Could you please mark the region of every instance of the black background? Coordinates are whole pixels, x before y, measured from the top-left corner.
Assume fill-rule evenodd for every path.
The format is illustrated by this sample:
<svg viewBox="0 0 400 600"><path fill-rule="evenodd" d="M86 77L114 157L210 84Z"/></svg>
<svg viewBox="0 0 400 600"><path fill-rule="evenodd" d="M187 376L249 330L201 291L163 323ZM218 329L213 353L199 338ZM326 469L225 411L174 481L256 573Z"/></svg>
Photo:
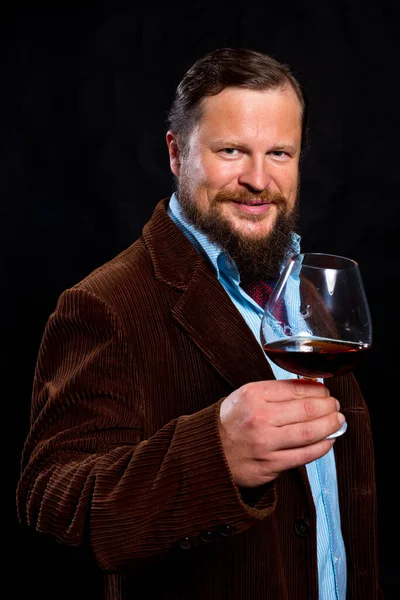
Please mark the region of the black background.
<svg viewBox="0 0 400 600"><path fill-rule="evenodd" d="M2 542L9 562L5 574L13 574L13 597L22 598L31 593L44 598L101 598L100 578L93 584L90 564L74 550L20 529L16 518L15 497L21 449L28 430L33 371L43 329L60 293L138 238L157 201L170 194L172 183L165 140L165 118L178 80L194 60L218 46L246 46L269 53L290 65L305 87L310 103L310 148L302 166L301 229L303 250L339 253L359 261L370 305L374 327L373 351L357 375L370 410L375 443L378 493L381 580L388 599L400 598L398 504L395 493L398 483L399 394L396 341L400 314L398 284L398 241L400 164L399 73L399 21L394 2L327 0L281 2L241 3L241 5L194 2L178 11L174 3L134 7L116 2L80 6L57 4L55 9L24 8L15 2L1 18L2 70L1 142L3 147L1 168L2 361L2 399L6 404L3 463L6 511L2 514L8 538Z"/></svg>

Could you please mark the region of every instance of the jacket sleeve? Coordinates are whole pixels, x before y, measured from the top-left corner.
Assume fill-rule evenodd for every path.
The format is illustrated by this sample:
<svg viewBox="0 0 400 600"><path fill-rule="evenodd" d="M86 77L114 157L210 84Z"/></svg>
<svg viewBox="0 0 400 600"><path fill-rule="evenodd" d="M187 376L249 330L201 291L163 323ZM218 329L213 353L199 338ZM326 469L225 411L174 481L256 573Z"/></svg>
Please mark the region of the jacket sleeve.
<svg viewBox="0 0 400 600"><path fill-rule="evenodd" d="M128 340L116 316L107 304L92 293L77 287L63 293L46 326L39 352L34 381L30 431L23 451L21 475L17 492L19 522L43 533L49 533L62 543L81 546L88 545L102 569L132 568L137 562L171 551L181 538L198 536L200 532L228 525L239 533L270 514L276 503L275 485L268 485L255 506L246 505L233 481L223 451L218 431L219 401L197 413L182 416L168 423L148 439L143 439L143 416L145 404L141 392L140 374L135 371L135 347Z"/></svg>

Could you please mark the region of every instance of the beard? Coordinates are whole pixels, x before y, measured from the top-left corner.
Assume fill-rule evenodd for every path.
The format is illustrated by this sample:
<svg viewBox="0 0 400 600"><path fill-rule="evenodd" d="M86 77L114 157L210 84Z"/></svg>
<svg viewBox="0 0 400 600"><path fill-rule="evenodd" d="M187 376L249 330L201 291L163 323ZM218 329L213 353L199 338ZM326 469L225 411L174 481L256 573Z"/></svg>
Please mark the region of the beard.
<svg viewBox="0 0 400 600"><path fill-rule="evenodd" d="M279 275L282 265L292 241L292 232L297 230L299 213L298 204L299 188L297 194L295 206L289 210L287 199L282 194L266 190L255 194L246 189L242 189L234 192L224 191L219 191L213 199L207 212L201 210L193 201L188 177L182 172L176 193L185 218L199 230L206 234L209 240L217 244L227 252L238 268L242 282L276 279ZM222 213L221 208L224 203L231 202L254 203L256 199L260 201L276 203L278 211L273 229L267 235L260 237L252 236L236 230L234 226ZM255 222L263 220L266 215L242 215L237 216L248 222Z"/></svg>

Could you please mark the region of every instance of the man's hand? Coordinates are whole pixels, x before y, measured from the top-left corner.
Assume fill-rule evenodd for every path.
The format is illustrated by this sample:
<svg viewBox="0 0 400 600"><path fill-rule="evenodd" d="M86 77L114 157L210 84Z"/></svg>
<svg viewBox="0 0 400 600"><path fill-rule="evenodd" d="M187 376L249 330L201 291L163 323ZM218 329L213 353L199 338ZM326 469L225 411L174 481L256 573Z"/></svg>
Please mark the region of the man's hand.
<svg viewBox="0 0 400 600"><path fill-rule="evenodd" d="M340 408L338 401L330 395L328 389L321 383L300 379L255 382L247 384L236 390L221 403L220 412L220 434L225 454L236 485L244 487L255 487L273 480L283 471L309 463L326 454L330 449L334 440L327 440L326 437L338 430L344 421L344 416L339 412Z"/></svg>

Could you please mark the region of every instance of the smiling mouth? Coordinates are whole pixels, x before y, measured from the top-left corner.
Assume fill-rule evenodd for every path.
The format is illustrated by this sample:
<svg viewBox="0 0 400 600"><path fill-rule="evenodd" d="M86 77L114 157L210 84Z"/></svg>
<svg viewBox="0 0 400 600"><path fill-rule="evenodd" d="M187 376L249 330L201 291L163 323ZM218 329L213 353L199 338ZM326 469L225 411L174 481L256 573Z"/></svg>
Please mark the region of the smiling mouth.
<svg viewBox="0 0 400 600"><path fill-rule="evenodd" d="M233 201L237 208L235 209L240 213L246 215L252 215L252 216L256 215L260 216L266 214L268 214L272 206L276 203L269 201L253 201L249 202L237 201L238 202Z"/></svg>
<svg viewBox="0 0 400 600"><path fill-rule="evenodd" d="M240 201L233 201L236 203L241 205L250 206L258 206L262 205L271 204L272 202L270 201L256 200L254 201L244 201L246 202Z"/></svg>

